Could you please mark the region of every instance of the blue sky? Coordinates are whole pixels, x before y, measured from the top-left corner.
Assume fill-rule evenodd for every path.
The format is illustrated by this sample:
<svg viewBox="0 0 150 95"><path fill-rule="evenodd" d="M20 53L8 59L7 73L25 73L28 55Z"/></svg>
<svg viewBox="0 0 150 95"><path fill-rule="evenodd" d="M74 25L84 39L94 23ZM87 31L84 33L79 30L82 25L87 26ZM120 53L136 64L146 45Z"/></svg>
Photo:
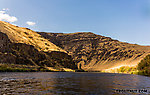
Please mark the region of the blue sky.
<svg viewBox="0 0 150 95"><path fill-rule="evenodd" d="M148 0L0 0L0 11L4 11L6 12L4 13L17 18L17 20L11 23L15 24L22 27L28 27L36 31L45 32L43 31L49 32L62 33L70 33L84 31L90 32L90 31L97 34L110 37L125 42L134 43L132 44L150 45L150 36L149 38L150 32L150 1ZM34 22L35 24L36 25L29 24L31 25L25 24L28 22Z"/></svg>

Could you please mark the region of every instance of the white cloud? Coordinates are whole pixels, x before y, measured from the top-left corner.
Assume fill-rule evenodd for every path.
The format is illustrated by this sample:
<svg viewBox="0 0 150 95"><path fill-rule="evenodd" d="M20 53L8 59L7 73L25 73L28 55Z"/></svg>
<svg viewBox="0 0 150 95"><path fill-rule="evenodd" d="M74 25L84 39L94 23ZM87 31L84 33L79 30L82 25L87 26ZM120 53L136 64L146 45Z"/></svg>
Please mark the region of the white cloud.
<svg viewBox="0 0 150 95"><path fill-rule="evenodd" d="M9 8L4 8L1 10L5 11L9 11Z"/></svg>
<svg viewBox="0 0 150 95"><path fill-rule="evenodd" d="M6 8L5 10L5 8L1 11L0 12L0 18L1 22L2 20L10 22L14 22L18 20L15 16L11 16L8 14L6 14L6 11L10 9Z"/></svg>
<svg viewBox="0 0 150 95"><path fill-rule="evenodd" d="M35 25L37 23L34 22L28 21L25 23L31 26Z"/></svg>
<svg viewBox="0 0 150 95"><path fill-rule="evenodd" d="M4 11L0 11L0 14L4 14L6 12Z"/></svg>

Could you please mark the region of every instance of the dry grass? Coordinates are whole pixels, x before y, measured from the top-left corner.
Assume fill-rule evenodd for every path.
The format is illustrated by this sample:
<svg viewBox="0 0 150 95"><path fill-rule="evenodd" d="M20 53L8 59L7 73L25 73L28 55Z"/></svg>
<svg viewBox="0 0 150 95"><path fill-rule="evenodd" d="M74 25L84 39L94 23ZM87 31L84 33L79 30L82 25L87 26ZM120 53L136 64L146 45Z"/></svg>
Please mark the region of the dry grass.
<svg viewBox="0 0 150 95"><path fill-rule="evenodd" d="M14 25L12 25L6 22L0 21L0 31L8 35L9 39L13 42L16 43L23 43L27 44L32 45L37 49L41 51L49 52L52 51L58 51L65 52L64 50L58 47L57 46L46 39L44 38L40 35L34 31L31 30L26 28L18 27Z"/></svg>

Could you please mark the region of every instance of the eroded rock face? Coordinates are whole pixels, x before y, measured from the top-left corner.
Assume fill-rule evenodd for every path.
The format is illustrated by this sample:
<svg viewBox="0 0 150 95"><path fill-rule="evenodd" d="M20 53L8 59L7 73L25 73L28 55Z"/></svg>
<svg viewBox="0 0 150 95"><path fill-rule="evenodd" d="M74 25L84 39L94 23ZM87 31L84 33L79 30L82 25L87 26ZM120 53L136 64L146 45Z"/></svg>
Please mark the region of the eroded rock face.
<svg viewBox="0 0 150 95"><path fill-rule="evenodd" d="M7 63L15 63L16 59L16 57L11 54L9 54L10 50L9 45L11 44L10 40L9 40L7 35L1 32L0 33L0 63L6 64Z"/></svg>
<svg viewBox="0 0 150 95"><path fill-rule="evenodd" d="M11 43L6 34L5 34L1 32L0 33L0 52L3 52L4 53L8 51L10 49L8 48L10 43Z"/></svg>
<svg viewBox="0 0 150 95"><path fill-rule="evenodd" d="M28 64L32 65L43 66L58 67L64 67L74 69L76 69L76 67L71 57L72 56L70 56L67 54L66 53L57 51L47 52L38 51L38 50L33 47L35 46L29 45L28 45L20 43L13 43L12 45L11 43L12 54L13 54L17 57L16 64L24 64L28 65Z"/></svg>
<svg viewBox="0 0 150 95"><path fill-rule="evenodd" d="M132 44L121 42L117 41L119 40L114 40L108 37L106 37L94 34L89 32L87 33L72 33L68 34L58 33L49 33L39 32L43 37L47 39L51 42L55 44L65 50L71 55L78 66L79 69L80 65L83 69L90 70L100 70L105 69L118 65L136 65L141 59L144 56L149 53L149 51L150 47L143 46Z"/></svg>

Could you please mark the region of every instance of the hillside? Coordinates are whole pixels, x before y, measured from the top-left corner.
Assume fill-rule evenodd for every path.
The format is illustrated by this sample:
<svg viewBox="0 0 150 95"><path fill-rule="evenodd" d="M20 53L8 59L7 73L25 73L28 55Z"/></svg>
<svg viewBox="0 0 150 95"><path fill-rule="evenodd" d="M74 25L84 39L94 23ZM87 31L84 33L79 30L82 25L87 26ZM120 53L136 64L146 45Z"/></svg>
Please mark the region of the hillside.
<svg viewBox="0 0 150 95"><path fill-rule="evenodd" d="M11 42L16 43L23 43L34 46L34 47L40 51L46 51L44 52L54 51L58 51L65 52L64 50L58 47L54 44L50 42L46 39L45 39L40 35L34 31L31 30L27 28L20 27L10 24L6 22L0 21L0 30L1 32L6 34L10 40Z"/></svg>
<svg viewBox="0 0 150 95"><path fill-rule="evenodd" d="M50 67L61 68L82 69L90 71L103 71L101 70L109 71L112 69L121 68L119 67L126 66L133 67L137 65L144 57L150 53L150 46L142 46L135 44L131 44L112 39L109 37L98 35L95 34L90 32L68 33L69 34L60 33L56 33L36 32L31 30L27 28L24 28L13 25L6 22L0 21L0 64L13 64L24 65L39 66Z"/></svg>
<svg viewBox="0 0 150 95"><path fill-rule="evenodd" d="M77 68L74 62L73 61L71 56L66 53L66 51L58 47L52 43L47 40L37 33L31 30L15 26L5 22L0 21L0 64L13 64L24 65L39 66L48 67L63 68L67 68L76 69Z"/></svg>
<svg viewBox="0 0 150 95"><path fill-rule="evenodd" d="M82 32L84 33L70 33L66 34L60 33L50 33L38 32L38 33L51 42L65 50L70 54L78 66L78 68L81 68L85 70L107 70L115 68L118 68L122 66L136 66L140 61L144 57L149 53L150 53L150 47L148 46L142 46L134 44L131 44L112 39L110 37L106 37L99 35L94 34L89 32L88 33Z"/></svg>

